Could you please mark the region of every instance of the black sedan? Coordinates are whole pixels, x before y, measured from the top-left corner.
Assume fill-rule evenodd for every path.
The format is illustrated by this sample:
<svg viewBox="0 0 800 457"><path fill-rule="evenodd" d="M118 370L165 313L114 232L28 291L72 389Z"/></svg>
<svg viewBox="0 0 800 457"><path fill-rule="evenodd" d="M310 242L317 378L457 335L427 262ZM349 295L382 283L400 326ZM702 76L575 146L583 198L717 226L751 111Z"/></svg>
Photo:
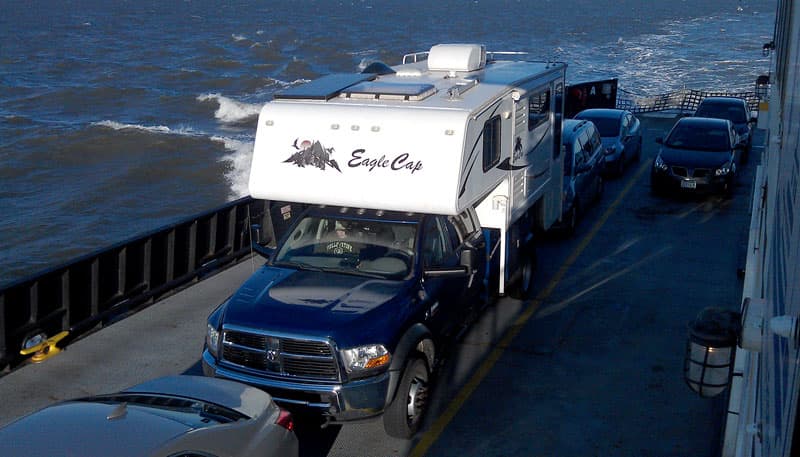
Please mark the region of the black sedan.
<svg viewBox="0 0 800 457"><path fill-rule="evenodd" d="M655 140L662 146L653 163L651 171L651 188L654 193L662 193L668 190L698 192L703 191L720 192L730 196L736 179L738 157L744 148L744 143L739 141L734 126L729 120L697 117L680 118L670 131L665 139L661 138Z"/></svg>

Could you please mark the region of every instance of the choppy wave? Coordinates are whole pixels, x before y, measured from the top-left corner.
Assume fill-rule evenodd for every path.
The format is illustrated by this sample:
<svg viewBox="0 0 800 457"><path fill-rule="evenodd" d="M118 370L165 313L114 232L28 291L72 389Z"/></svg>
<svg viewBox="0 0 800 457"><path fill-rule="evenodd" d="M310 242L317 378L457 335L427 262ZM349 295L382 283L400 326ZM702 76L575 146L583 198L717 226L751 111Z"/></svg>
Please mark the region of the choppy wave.
<svg viewBox="0 0 800 457"><path fill-rule="evenodd" d="M214 114L216 119L224 123L232 124L241 123L257 117L260 111L262 104L252 104L234 100L217 93L198 95L197 100L201 102L207 102L212 101L218 103L218 108Z"/></svg>
<svg viewBox="0 0 800 457"><path fill-rule="evenodd" d="M193 136L199 136L204 134L202 132L198 132L193 129L186 127L175 129L161 125L149 126L138 124L129 124L108 120L101 121L92 123L91 125L109 128L115 130L138 130L158 134L188 135Z"/></svg>
<svg viewBox="0 0 800 457"><path fill-rule="evenodd" d="M249 195L248 183L250 168L254 145L254 141L249 141L217 136L213 136L212 140L223 144L229 152L218 160L226 164L225 178L229 185L231 190L231 199L234 199Z"/></svg>

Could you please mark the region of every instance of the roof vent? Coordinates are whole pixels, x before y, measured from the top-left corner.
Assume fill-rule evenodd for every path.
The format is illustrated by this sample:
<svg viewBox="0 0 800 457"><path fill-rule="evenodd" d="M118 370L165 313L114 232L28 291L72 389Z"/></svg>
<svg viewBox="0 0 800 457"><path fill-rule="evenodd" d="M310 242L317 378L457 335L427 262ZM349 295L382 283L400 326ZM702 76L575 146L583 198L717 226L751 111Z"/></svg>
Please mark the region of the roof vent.
<svg viewBox="0 0 800 457"><path fill-rule="evenodd" d="M429 71L445 71L452 72L457 71L468 72L482 69L486 63L486 55L485 46L474 44L439 44L431 48L427 59Z"/></svg>

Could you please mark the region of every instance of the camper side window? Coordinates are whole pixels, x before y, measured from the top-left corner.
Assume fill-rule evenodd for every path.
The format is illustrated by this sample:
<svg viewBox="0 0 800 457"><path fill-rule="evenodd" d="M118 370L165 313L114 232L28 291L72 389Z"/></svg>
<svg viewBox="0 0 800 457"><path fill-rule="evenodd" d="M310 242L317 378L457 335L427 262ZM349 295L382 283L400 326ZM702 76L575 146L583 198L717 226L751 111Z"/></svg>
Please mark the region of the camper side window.
<svg viewBox="0 0 800 457"><path fill-rule="evenodd" d="M483 171L486 172L499 162L501 147L501 120L499 114L486 121L483 130Z"/></svg>
<svg viewBox="0 0 800 457"><path fill-rule="evenodd" d="M550 90L545 90L529 97L529 115L528 130L531 131L549 120L550 106Z"/></svg>

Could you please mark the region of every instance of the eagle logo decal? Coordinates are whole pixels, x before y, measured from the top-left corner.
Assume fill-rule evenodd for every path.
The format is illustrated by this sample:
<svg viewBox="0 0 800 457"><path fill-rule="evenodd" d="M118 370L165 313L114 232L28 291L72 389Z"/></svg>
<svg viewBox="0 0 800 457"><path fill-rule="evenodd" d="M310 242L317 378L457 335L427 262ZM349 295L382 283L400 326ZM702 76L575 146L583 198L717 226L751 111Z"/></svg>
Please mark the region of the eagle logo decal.
<svg viewBox="0 0 800 457"><path fill-rule="evenodd" d="M297 166L302 168L308 166L312 166L324 170L328 167L332 168L341 173L339 166L335 160L330 157L334 152L334 148L326 148L318 141L303 140L301 143L297 138L291 146L296 150L288 159L284 160L284 163L292 163Z"/></svg>

